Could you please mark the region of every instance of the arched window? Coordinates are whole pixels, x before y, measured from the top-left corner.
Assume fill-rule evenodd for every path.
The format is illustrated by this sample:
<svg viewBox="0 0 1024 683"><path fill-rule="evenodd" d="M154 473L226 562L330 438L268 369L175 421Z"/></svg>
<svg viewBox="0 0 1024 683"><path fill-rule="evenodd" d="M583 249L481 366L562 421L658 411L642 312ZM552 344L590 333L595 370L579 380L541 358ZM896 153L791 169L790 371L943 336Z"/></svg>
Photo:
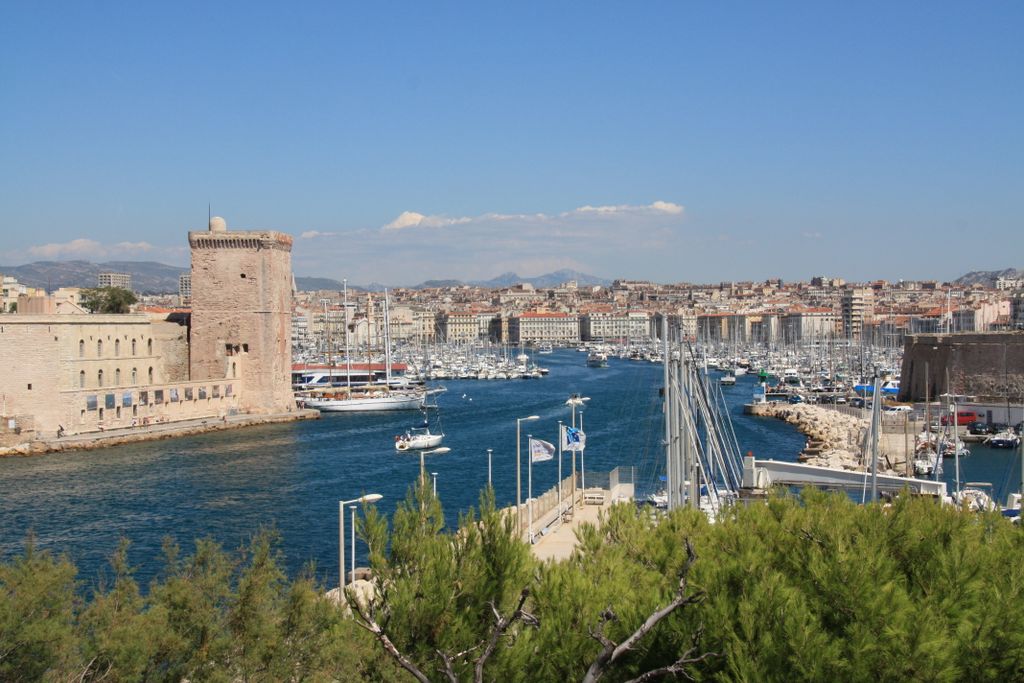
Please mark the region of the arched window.
<svg viewBox="0 0 1024 683"><path fill-rule="evenodd" d="M84 370L82 370L79 374L79 384L80 388L84 388L85 386L85 374L86 374Z"/></svg>
<svg viewBox="0 0 1024 683"><path fill-rule="evenodd" d="M149 366L148 373L148 384L152 384L154 380L154 375L153 368Z"/></svg>
<svg viewBox="0 0 1024 683"><path fill-rule="evenodd" d="M97 355L98 357L102 357L103 353L103 344L102 340L97 340Z"/></svg>
<svg viewBox="0 0 1024 683"><path fill-rule="evenodd" d="M120 354L120 340L116 339L114 343L114 353L115 357L119 356Z"/></svg>
<svg viewBox="0 0 1024 683"><path fill-rule="evenodd" d="M102 369L100 369L97 374L98 382L97 386L102 388L103 384L103 376L104 374Z"/></svg>
<svg viewBox="0 0 1024 683"><path fill-rule="evenodd" d="M131 384L134 385L137 383L137 370L136 368L132 368L131 375Z"/></svg>
<svg viewBox="0 0 1024 683"><path fill-rule="evenodd" d="M231 368L231 373L233 379L237 376L236 371L236 363L233 362Z"/></svg>
<svg viewBox="0 0 1024 683"><path fill-rule="evenodd" d="M79 357L84 357L85 353L85 344L84 340L80 340L79 343Z"/></svg>
<svg viewBox="0 0 1024 683"><path fill-rule="evenodd" d="M153 351L153 343L151 338L147 342L147 353L148 355L152 355Z"/></svg>
<svg viewBox="0 0 1024 683"><path fill-rule="evenodd" d="M121 371L119 367L115 371L115 386L119 386L121 383Z"/></svg>
<svg viewBox="0 0 1024 683"><path fill-rule="evenodd" d="M133 338L131 341L131 353L134 357L135 356L137 352L136 345L136 339Z"/></svg>

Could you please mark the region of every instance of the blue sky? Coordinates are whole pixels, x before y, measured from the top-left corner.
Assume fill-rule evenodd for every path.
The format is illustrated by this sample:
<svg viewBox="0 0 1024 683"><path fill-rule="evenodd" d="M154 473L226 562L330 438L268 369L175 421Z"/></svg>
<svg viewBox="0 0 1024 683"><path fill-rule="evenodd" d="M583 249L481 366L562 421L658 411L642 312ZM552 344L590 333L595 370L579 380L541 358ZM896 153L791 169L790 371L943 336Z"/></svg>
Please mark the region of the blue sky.
<svg viewBox="0 0 1024 683"><path fill-rule="evenodd" d="M83 3L3 2L0 15L0 265L45 259L150 260L187 265L186 231L205 228L208 202L234 229L280 229L296 236L293 258L295 273L400 285L435 278L485 279L511 269L527 277L567 266L597 275L674 282L832 275L849 278L952 278L969 270L1024 266L1021 209L1024 179L1024 2L948 3L386 3Z"/></svg>

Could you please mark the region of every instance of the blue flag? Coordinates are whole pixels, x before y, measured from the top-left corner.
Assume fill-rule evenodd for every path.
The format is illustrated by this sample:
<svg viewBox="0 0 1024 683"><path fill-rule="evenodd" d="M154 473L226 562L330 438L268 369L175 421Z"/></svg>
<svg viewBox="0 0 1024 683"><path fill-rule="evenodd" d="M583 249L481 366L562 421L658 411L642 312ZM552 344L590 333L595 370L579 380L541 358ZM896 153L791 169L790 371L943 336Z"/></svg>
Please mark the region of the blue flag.
<svg viewBox="0 0 1024 683"><path fill-rule="evenodd" d="M585 447L586 439L585 433L579 429L571 427L564 427L563 434L563 450L574 451L583 451Z"/></svg>

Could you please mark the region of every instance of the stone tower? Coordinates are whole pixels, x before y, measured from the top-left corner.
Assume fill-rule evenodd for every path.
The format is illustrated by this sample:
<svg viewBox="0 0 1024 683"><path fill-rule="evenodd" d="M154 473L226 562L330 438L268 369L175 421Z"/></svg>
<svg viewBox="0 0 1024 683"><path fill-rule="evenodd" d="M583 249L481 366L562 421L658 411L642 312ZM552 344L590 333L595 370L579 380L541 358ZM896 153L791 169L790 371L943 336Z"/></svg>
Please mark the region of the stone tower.
<svg viewBox="0 0 1024 683"><path fill-rule="evenodd" d="M276 413L296 410L291 387L291 319L292 285L291 256L292 236L274 231L229 231L223 218L213 217L206 232L190 232L192 306L190 340L190 376L193 381L234 381L241 409L252 413Z"/></svg>

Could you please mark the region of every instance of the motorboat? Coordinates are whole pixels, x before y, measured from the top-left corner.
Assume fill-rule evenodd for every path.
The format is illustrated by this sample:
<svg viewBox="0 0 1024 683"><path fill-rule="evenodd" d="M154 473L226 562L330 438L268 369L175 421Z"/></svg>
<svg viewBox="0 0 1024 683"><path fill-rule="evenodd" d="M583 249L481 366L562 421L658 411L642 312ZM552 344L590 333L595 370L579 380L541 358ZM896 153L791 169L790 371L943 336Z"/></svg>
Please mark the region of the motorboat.
<svg viewBox="0 0 1024 683"><path fill-rule="evenodd" d="M593 351L588 354L586 362L588 367L592 367L603 368L608 367L608 358L607 354L599 351Z"/></svg>
<svg viewBox="0 0 1024 683"><path fill-rule="evenodd" d="M994 448L1000 448L1011 449L1019 447L1021 441L1019 436L1010 430L1004 430L988 437L983 443Z"/></svg>

